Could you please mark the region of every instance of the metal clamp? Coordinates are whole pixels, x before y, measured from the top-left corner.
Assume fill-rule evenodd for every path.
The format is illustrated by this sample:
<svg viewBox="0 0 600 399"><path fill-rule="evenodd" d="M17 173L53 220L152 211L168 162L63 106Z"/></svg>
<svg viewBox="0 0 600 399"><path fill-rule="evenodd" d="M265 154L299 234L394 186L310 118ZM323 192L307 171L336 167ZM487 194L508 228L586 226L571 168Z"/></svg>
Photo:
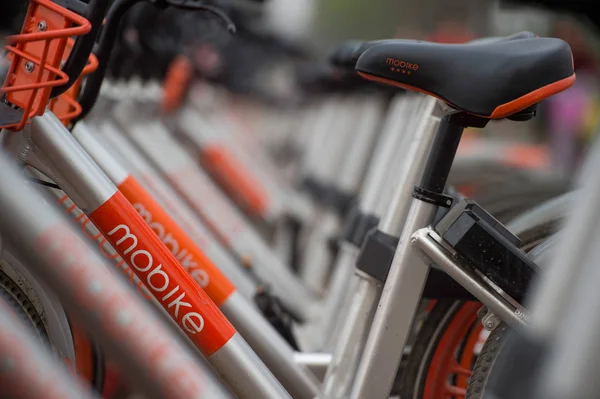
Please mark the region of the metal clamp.
<svg viewBox="0 0 600 399"><path fill-rule="evenodd" d="M505 297L492 286L488 280L469 267L461 263L461 259L459 255L452 252L440 243L444 241L430 226L416 231L412 236L412 243L420 252L426 262L436 264L451 277L458 282L468 291L503 321L512 326L518 328L525 326L528 317L526 311L515 302Z"/></svg>
<svg viewBox="0 0 600 399"><path fill-rule="evenodd" d="M453 205L454 197L443 194L438 193L416 186L415 185L413 192L413 198L442 207L449 208Z"/></svg>
<svg viewBox="0 0 600 399"><path fill-rule="evenodd" d="M490 332L494 330L499 326L502 321L493 313L489 311L487 307L483 306L477 313L479 319L480 319L483 326L486 330Z"/></svg>

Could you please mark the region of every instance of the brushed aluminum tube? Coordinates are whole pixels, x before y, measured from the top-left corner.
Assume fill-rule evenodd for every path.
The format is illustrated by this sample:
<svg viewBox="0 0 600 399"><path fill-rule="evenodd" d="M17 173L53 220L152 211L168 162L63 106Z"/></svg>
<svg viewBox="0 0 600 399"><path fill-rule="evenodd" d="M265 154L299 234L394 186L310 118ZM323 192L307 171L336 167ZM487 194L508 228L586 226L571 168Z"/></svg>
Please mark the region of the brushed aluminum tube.
<svg viewBox="0 0 600 399"><path fill-rule="evenodd" d="M319 381L323 381L326 372L331 362L332 356L330 353L321 353L299 352L294 352L294 359L298 364L306 367L317 377Z"/></svg>
<svg viewBox="0 0 600 399"><path fill-rule="evenodd" d="M317 392L318 382L307 367L295 362L293 349L266 320L259 311L236 292L229 297L219 308L236 328L240 334L292 396L297 399L313 399Z"/></svg>
<svg viewBox="0 0 600 399"><path fill-rule="evenodd" d="M30 138L36 150L36 154L43 154L43 160L50 166L51 176L66 194L85 212L90 213L109 199L117 191L116 187L53 113L47 112L43 115L32 119L29 131Z"/></svg>
<svg viewBox="0 0 600 399"><path fill-rule="evenodd" d="M425 264L411 244L413 232L430 224L436 209L435 205L413 199L395 254L372 324L369 334L354 381L355 384L349 397L353 399L372 398L384 398L389 395L402 357L405 344L412 328L412 322L421 299L422 290L429 272L429 265Z"/></svg>
<svg viewBox="0 0 600 399"><path fill-rule="evenodd" d="M292 398L279 382L267 368L237 332L226 344L208 358L209 361L215 370L219 375L226 374L230 383L230 387L239 399L283 399ZM237 378L229 378L232 376L237 376Z"/></svg>
<svg viewBox="0 0 600 399"><path fill-rule="evenodd" d="M437 235L434 230L429 227L416 231L412 237L413 245L422 251L428 262L438 265L439 267L480 301L493 313L503 321L515 328L521 328L525 326L527 317L524 309L517 308L511 304L498 293L485 284L482 278L477 275L472 271L464 266L458 265L436 240L431 235Z"/></svg>
<svg viewBox="0 0 600 399"><path fill-rule="evenodd" d="M337 344L333 353L331 363L326 373L322 390L317 398L324 399L343 399L348 398L363 346L369 330L369 323L372 318L381 290L381 283L372 277L358 271L355 278L358 280L356 289L342 328L339 334Z"/></svg>
<svg viewBox="0 0 600 399"><path fill-rule="evenodd" d="M5 301L0 299L0 397L7 398L35 399L43 397L49 399L88 399L97 398L90 389L82 384L78 378L74 379L64 364L58 364L59 360L56 356L52 357L48 347L45 347L39 337L35 336L30 328L23 323Z"/></svg>

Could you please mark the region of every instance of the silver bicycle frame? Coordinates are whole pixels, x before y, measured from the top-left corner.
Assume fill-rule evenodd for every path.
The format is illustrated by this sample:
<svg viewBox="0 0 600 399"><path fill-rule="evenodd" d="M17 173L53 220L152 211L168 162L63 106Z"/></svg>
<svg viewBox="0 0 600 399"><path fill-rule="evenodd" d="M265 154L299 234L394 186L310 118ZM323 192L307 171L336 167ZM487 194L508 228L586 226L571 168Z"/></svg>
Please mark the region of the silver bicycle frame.
<svg viewBox="0 0 600 399"><path fill-rule="evenodd" d="M24 180L2 154L0 158L0 167L4 171L0 176L0 231L3 240L43 283L52 289L70 313L78 319L86 330L123 370L123 376L138 390L151 398L159 398L167 394L181 398L205 395L208 387L202 377L206 371L190 356L187 350L141 302L81 240L72 228L66 223L32 190L24 185ZM175 378L180 384L171 384Z"/></svg>
<svg viewBox="0 0 600 399"><path fill-rule="evenodd" d="M2 299L0 302L0 396L10 398L36 399L42 397L50 399L89 399L97 397L91 393L89 389L71 376L69 376L65 365L59 365L56 358L51 357L50 353L22 322Z"/></svg>
<svg viewBox="0 0 600 399"><path fill-rule="evenodd" d="M270 209L265 216L268 221L275 222L286 214L304 221L311 220L313 211L312 204L307 199L296 191L291 183L295 179L289 179L282 175L264 152L267 142L260 146L251 139L252 133L261 133L248 131L240 132L236 131L240 127L230 122L232 118L230 104L226 101L222 104L214 105L213 101L207 101L204 97L212 97L208 92L214 92L215 88L208 89L204 83L199 90L192 88L189 98L191 104L184 107L180 110L173 130L182 143L200 149L205 145L215 141L227 147L240 163L250 170L250 174L258 178L260 184L269 194ZM282 130L276 129L270 129L269 134L280 134Z"/></svg>
<svg viewBox="0 0 600 399"><path fill-rule="evenodd" d="M403 114L406 125L403 129L409 134L398 134L399 129L392 132L398 137L395 142L391 144L391 157L386 164L375 165L380 168L383 166L388 169L383 171L387 184L382 180L376 180L371 190L365 196L365 210L381 216L386 220L380 222L380 230L387 234L399 236L403 218L401 216L406 214L406 209L402 207L404 197L393 196L400 184L405 184L407 170L410 177L412 168L408 167L407 159L412 157L411 148L416 143L410 132L422 130L423 108L427 108L430 102L427 97L411 94L404 100L409 102L409 106ZM342 309L339 320L343 322L347 309ZM360 280L371 280L371 278L360 272ZM395 171L399 170L397 165L406 165L400 174ZM346 299L345 303L349 306L353 301L351 297ZM341 327L336 326L336 332Z"/></svg>
<svg viewBox="0 0 600 399"><path fill-rule="evenodd" d="M356 274L356 285L351 286L354 293L350 307L340 334L340 339L334 353L331 366L325 381L322 394L324 398L342 398L347 397L353 380L362 376L355 377L359 359L366 356L368 346L364 346L370 322L376 309L378 300L380 303L378 311L381 309L383 297L380 301L381 289L381 284L379 280L357 269ZM435 121L431 115L435 104L434 99L424 103L419 113L415 116L420 123L415 128L410 145L404 148L397 149L404 155L400 158L404 166L399 168L400 175L396 181L397 190L390 207L380 224L380 228L384 233L396 235L402 227L403 222L406 217L406 226L410 228L415 224L421 222L418 218L427 218L433 216L433 210L427 211L427 207L417 207L418 215L403 215L406 211L406 204L410 203L404 192L413 187L421 172L435 132ZM394 264L392 264L386 284L393 275ZM392 372L394 376L399 365L395 365ZM398 247L402 248L402 235Z"/></svg>
<svg viewBox="0 0 600 399"><path fill-rule="evenodd" d="M248 159L248 155L256 155L237 147L240 145L230 138L231 133L210 122L191 106L186 106L178 114L177 123L173 132L182 143L189 146L199 155L203 149L217 146L225 148L249 171L249 175L255 178L261 189L265 190L267 201L266 214L262 215L267 222L274 223L285 211L285 201L288 195L274 179L273 175L263 170L262 165L257 164L256 160Z"/></svg>
<svg viewBox="0 0 600 399"><path fill-rule="evenodd" d="M404 130L403 124L407 121L408 111L418 97L411 100L409 96L397 95L390 105L373 153L372 159L366 174L359 198L360 210L366 213L373 213L377 211L375 205L382 187L393 186L395 166L393 162L395 154L393 149L398 148L397 143L403 135L398 133ZM355 245L342 241L333 271L320 322L317 327L319 331L312 335L319 341L318 347L322 347L326 350L332 351L338 339L340 329L349 307L352 303L353 290L348 288L353 281L355 263L359 250ZM397 160L401 162L399 156Z"/></svg>
<svg viewBox="0 0 600 399"><path fill-rule="evenodd" d="M73 136L51 112L47 112L43 115L33 119L28 129L16 136L17 140L11 141L13 153L21 156L18 160L39 170L54 180L79 207L86 212L92 212L104 203L117 192L117 188L100 168L81 147ZM221 348L206 358L219 374L229 385L238 396L251 398L256 397L275 398L290 396L239 334L235 333Z"/></svg>
<svg viewBox="0 0 600 399"><path fill-rule="evenodd" d="M302 178L309 177L318 181L336 188L340 188L337 184L347 153L353 150L357 132L356 126L361 110L355 98L349 97L341 98L335 97L331 100L331 105L323 108L321 119L315 126L310 145L307 150ZM303 255L300 261L300 275L305 285L323 295L326 278L330 269L331 255L328 244L329 239L336 233L339 227L339 218L334 209L327 209L321 204L315 203L315 215L308 228L303 231L304 245Z"/></svg>
<svg viewBox="0 0 600 399"><path fill-rule="evenodd" d="M178 334L184 341L188 345L188 349L195 353L197 349L192 343L186 340L187 338L166 311L152 295L152 294L138 277L118 254L86 216L62 191L54 188L46 187L48 195L45 199L49 199L61 213L66 213L71 217L80 230L79 237L82 233L88 241L93 243L96 255L106 261L115 263L114 267L129 281L129 286L135 290L139 297L152 304L151 308L161 321L172 327L171 331ZM207 370L207 374L205 375L207 386L215 385L215 390L222 385L217 376ZM48 179L36 170L29 169L33 176L42 180ZM228 397L232 396L223 389L219 394Z"/></svg>
<svg viewBox="0 0 600 399"><path fill-rule="evenodd" d="M421 293L429 271L429 266L424 264L411 244L413 232L430 224L437 208L431 204L411 198L413 185L397 186L395 198L399 198L397 209L399 213L408 208L406 218L401 228L398 245L379 302L356 376L351 395L352 398L372 397L385 397L389 394L403 354L404 348L412 327L412 323L421 299ZM421 152L412 160L421 160L421 165L416 168L414 176L419 178L424 169L424 161L429 153L432 140L436 132L436 126L429 125L431 134L419 148Z"/></svg>
<svg viewBox="0 0 600 399"><path fill-rule="evenodd" d="M113 123L107 121L94 127L79 123L74 130L74 134L92 157L97 158L102 157L101 153L106 153L106 149L110 149L110 156L119 157L114 161L117 165L121 164L142 184L174 219L194 240L202 250L234 284L236 288L244 297L251 299L256 293L258 286L240 267L236 259L219 244L217 239L207 229L195 213L162 178L157 172ZM99 159L98 163L102 165Z"/></svg>
<svg viewBox="0 0 600 399"><path fill-rule="evenodd" d="M346 153L339 162L337 177L333 181L335 187L344 193L357 193L372 152L374 143L379 132L376 128L381 118L382 104L379 99L366 97L363 102L361 109L357 111L359 117L353 133L347 140L351 141L346 149ZM322 213L318 224L307 239L306 246L307 251L301 266L304 281L310 286L321 292L327 287L331 263L331 252L328 244L329 240L337 234L340 229L340 216L330 210Z"/></svg>
<svg viewBox="0 0 600 399"><path fill-rule="evenodd" d="M217 230L217 234L221 233L229 246L263 281L270 283L274 293L279 296L286 306L303 319L310 319L315 310L311 294L271 250L257 233L247 222L227 197L214 184L210 179L159 121L126 121L120 120L120 128L152 164L171 184L210 227ZM122 104L121 109L125 111L126 106Z"/></svg>
<svg viewBox="0 0 600 399"><path fill-rule="evenodd" d="M244 338L257 353L273 373L294 397L308 399L313 398L317 391L317 382L308 369L294 361L294 352L287 342L280 335L265 319L255 306L238 293L233 293L220 307L223 313L232 323ZM94 138L94 133L81 121L72 133L92 157L107 173L111 177L126 174L132 171L116 171L117 168L124 169L118 160ZM139 160L138 165L145 161L132 149L127 155L130 161ZM118 151L127 148L126 140L122 140L113 148Z"/></svg>

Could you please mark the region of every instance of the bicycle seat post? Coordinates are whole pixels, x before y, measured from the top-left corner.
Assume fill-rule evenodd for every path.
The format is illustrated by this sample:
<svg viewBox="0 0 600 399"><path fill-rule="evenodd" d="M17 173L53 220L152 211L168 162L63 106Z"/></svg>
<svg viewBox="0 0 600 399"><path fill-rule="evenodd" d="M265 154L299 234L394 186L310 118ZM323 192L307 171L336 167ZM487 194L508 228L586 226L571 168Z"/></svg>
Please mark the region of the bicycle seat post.
<svg viewBox="0 0 600 399"><path fill-rule="evenodd" d="M422 92L442 100L453 110L442 119L430 150L420 183L413 191L413 198L384 287L356 377L351 398L387 397L390 392L429 272L429 259L425 263L412 244L414 232L431 224L438 207L451 207L453 200L443 192L464 128L469 127L484 128L489 120L506 118L517 121L530 120L535 114L536 104L544 99L569 88L575 80L571 50L564 41L550 38L533 38L480 44L447 45L415 41L388 41L372 46L359 57L355 69L362 76L371 81Z"/></svg>
<svg viewBox="0 0 600 399"><path fill-rule="evenodd" d="M433 140L420 182L413 190L413 197L385 285L356 377L351 398L370 397L383 397L389 393L405 343L411 330L412 323L420 301L423 288L429 272L429 266L424 264L417 253L411 247L411 236L414 231L431 223L438 207L450 208L453 199L443 193L464 129L469 126L484 127L489 120L459 112L443 116ZM394 331L393 336L386 334L386 330ZM374 356L379 356L377 361L373 363Z"/></svg>

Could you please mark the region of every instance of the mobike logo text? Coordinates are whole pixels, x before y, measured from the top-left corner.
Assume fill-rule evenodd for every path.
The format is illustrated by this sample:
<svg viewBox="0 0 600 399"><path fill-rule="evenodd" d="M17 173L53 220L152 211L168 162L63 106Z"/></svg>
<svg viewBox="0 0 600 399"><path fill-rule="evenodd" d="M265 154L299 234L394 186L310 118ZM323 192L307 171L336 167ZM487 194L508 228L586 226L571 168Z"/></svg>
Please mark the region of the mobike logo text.
<svg viewBox="0 0 600 399"><path fill-rule="evenodd" d="M160 223L156 221L153 221L152 213L140 203L134 203L132 205L149 226L157 235L163 243L173 254L179 262L202 288L206 288L210 282L208 273L200 267L186 248L181 248L177 240L173 237L171 233L166 231L165 227Z"/></svg>
<svg viewBox="0 0 600 399"><path fill-rule="evenodd" d="M218 307L235 291L235 288L190 236L179 225L163 207L138 183L134 177L129 176L118 186L119 190L131 204L132 209L136 211L148 228L155 233L153 237L162 243L161 248L170 252L170 253L196 282L195 286L200 286ZM165 258L159 258L164 263ZM108 228L113 228L111 224ZM185 216L180 218L184 220Z"/></svg>
<svg viewBox="0 0 600 399"><path fill-rule="evenodd" d="M146 287L155 299L197 347L207 356L216 352L235 335L236 330L223 315L215 304L179 263L171 252L142 218L123 194L117 190L110 198L87 215L91 221Z"/></svg>
<svg viewBox="0 0 600 399"><path fill-rule="evenodd" d="M126 224L121 223L108 232L107 236L115 240L115 247L123 249L123 255L128 255L130 265L139 272L146 273L144 282L148 288L152 290L155 296L168 311L172 312L175 319L188 333L193 335L202 331L204 327L204 318L198 313L187 309L193 309L191 304L184 299L186 295L177 283L171 290L167 290L171 284L171 280L168 274L162 270L163 266L161 263L155 264L154 259L151 253L144 249L138 249L139 240L137 236L131 232L130 227Z"/></svg>
<svg viewBox="0 0 600 399"><path fill-rule="evenodd" d="M399 60L392 58L387 58L385 62L389 65L403 69L416 71L419 69L419 65L415 63L410 63L405 61Z"/></svg>
<svg viewBox="0 0 600 399"><path fill-rule="evenodd" d="M118 254L102 234L93 224L81 209L80 210L66 194L58 199L57 203L65 208L66 213L72 217L78 223L83 234L88 239L96 243L102 256L114 262L116 266L124 276L126 276L131 284L135 286L142 297L148 300L153 300L152 295L123 259Z"/></svg>

